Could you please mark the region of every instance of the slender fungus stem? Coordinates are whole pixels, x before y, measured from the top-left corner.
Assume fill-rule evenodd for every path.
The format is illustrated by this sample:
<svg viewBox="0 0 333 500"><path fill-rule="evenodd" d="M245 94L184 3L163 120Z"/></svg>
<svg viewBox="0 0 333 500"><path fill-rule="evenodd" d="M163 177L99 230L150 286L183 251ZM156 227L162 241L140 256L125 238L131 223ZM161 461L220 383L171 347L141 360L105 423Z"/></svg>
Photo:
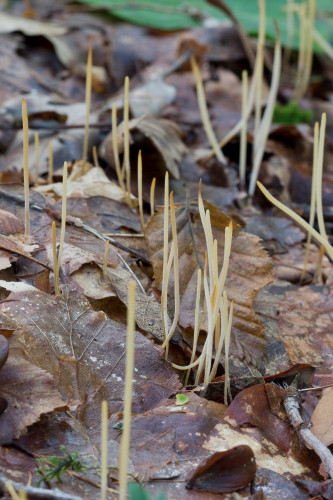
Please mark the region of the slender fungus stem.
<svg viewBox="0 0 333 500"><path fill-rule="evenodd" d="M310 232L313 238L317 240L320 244L324 246L331 260L333 260L333 247L329 243L327 239L325 238L312 227L297 214L288 207L279 201L273 196L269 192L258 180L257 185L267 199L278 208L291 218L298 224L307 232Z"/></svg>
<svg viewBox="0 0 333 500"><path fill-rule="evenodd" d="M127 202L129 207L132 207L131 196L131 178L130 155L129 130L129 77L126 75L124 85L124 113L123 117L124 127L124 159L123 172L125 171L126 180Z"/></svg>
<svg viewBox="0 0 333 500"><path fill-rule="evenodd" d="M224 403L227 407L228 401L227 397L229 392L229 398L231 399L230 383L229 372L229 352L230 342L231 330L233 314L233 304L234 306L233 300L230 305L229 315L228 326L226 333L225 342L225 368L224 391Z"/></svg>
<svg viewBox="0 0 333 500"><path fill-rule="evenodd" d="M14 487L10 481L6 481L4 485L5 487L9 492L11 496L12 500L20 500L20 498L18 494L16 492Z"/></svg>
<svg viewBox="0 0 333 500"><path fill-rule="evenodd" d="M131 416L132 402L132 393L134 366L134 350L135 338L134 334L135 324L135 281L129 282L128 295L127 329L126 358L125 387L124 399L123 420L123 429L120 449L119 472L119 500L127 500L127 486L128 464L130 437Z"/></svg>
<svg viewBox="0 0 333 500"><path fill-rule="evenodd" d="M263 73L264 63L265 34L266 24L266 15L265 0L259 0L260 17L259 26L259 33L257 46L258 56L258 63L256 79L256 87L255 110L255 117L254 134L256 135L258 131L261 118L262 96Z"/></svg>
<svg viewBox="0 0 333 500"><path fill-rule="evenodd" d="M163 249L163 264L162 285L161 300L161 304L163 323L164 332L165 338L167 337L168 329L167 297L168 283L167 265L168 263L168 243L169 213L169 176L167 171L165 174L164 202L164 219L163 226L164 230Z"/></svg>
<svg viewBox="0 0 333 500"><path fill-rule="evenodd" d="M306 46L304 68L304 72L301 84L301 97L305 94L308 86L311 73L313 57L313 34L315 15L315 10L316 4L315 0L308 0L308 16L306 20L306 31L307 35L306 38Z"/></svg>
<svg viewBox="0 0 333 500"><path fill-rule="evenodd" d="M246 70L242 70L242 124L240 144L240 150L239 171L240 187L243 188L245 187L246 161L247 143L247 113L246 113L248 94L248 74Z"/></svg>
<svg viewBox="0 0 333 500"><path fill-rule="evenodd" d="M104 256L103 263L103 277L106 278L107 274L107 261L109 249L109 240L106 240Z"/></svg>
<svg viewBox="0 0 333 500"><path fill-rule="evenodd" d="M171 217L172 237L173 246L174 254L173 264L174 268L174 305L175 303L174 316L173 321L167 336L165 340L162 345L163 350L168 344L176 328L178 322L180 309L180 304L179 281L179 273L178 250L177 235L176 220L174 203L173 198L173 191L170 194L170 213Z"/></svg>
<svg viewBox="0 0 333 500"><path fill-rule="evenodd" d="M63 183L62 204L61 225L60 240L59 251L57 260L56 273L55 279L56 279L59 287L59 275L61 263L62 254L64 242L65 233L66 225L66 216L67 194L67 172L68 166L67 162L64 162L63 173Z"/></svg>
<svg viewBox="0 0 333 500"><path fill-rule="evenodd" d="M306 2L301 4L297 5L297 10L299 17L299 21L300 25L299 30L299 46L298 63L294 94L294 98L298 101L301 97L302 87L302 79L304 75L305 62L306 50Z"/></svg>
<svg viewBox="0 0 333 500"><path fill-rule="evenodd" d="M35 153L35 182L37 185L39 173L39 134L38 132L34 132Z"/></svg>
<svg viewBox="0 0 333 500"><path fill-rule="evenodd" d="M215 358L213 366L210 375L210 382L215 378L220 359L221 354L224 340L227 332L228 322L228 307L227 294L225 290L223 293L223 297L220 308L222 318L219 326L220 328L220 333L218 346L216 347L215 354Z"/></svg>
<svg viewBox="0 0 333 500"><path fill-rule="evenodd" d="M264 152L266 142L271 124L274 108L276 101L280 78L281 66L281 46L280 35L276 25L275 24L276 32L276 39L274 53L274 59L271 83L267 105L261 122L257 133L255 137L253 170L252 168L249 189L249 195L253 197L256 186L256 183Z"/></svg>
<svg viewBox="0 0 333 500"><path fill-rule="evenodd" d="M96 146L93 146L92 151L93 159L93 163L95 167L98 167L99 165L97 150Z"/></svg>
<svg viewBox="0 0 333 500"><path fill-rule="evenodd" d="M112 141L114 161L118 180L119 184L125 195L126 195L126 189L123 178L123 174L121 171L119 156L118 145L117 122L117 108L115 103L113 103L112 108Z"/></svg>
<svg viewBox="0 0 333 500"><path fill-rule="evenodd" d="M55 295L58 296L60 295L59 284L59 282L57 274L57 252L56 245L57 247L56 238L56 224L54 220L52 223L52 247L53 259L54 279L54 283Z"/></svg>
<svg viewBox="0 0 333 500"><path fill-rule="evenodd" d="M292 44L294 36L294 15L293 6L294 0L287 0L287 7L286 11L287 17L286 23L287 27L287 36L283 57L283 66L286 67L289 65L290 56L292 48Z"/></svg>
<svg viewBox="0 0 333 500"><path fill-rule="evenodd" d="M320 123L316 122L314 128L314 134L313 157L313 165L312 176L311 193L310 212L309 221L309 225L313 228L315 218L316 206L316 187L318 155L319 131L319 124ZM306 249L304 261L303 268L300 280L303 281L306 271L309 257L311 238L311 234L312 233L308 232L306 244Z"/></svg>
<svg viewBox="0 0 333 500"><path fill-rule="evenodd" d="M29 205L29 167L28 163L29 145L29 140L28 133L29 135L28 124L28 119L26 102L24 98L22 98L22 113L23 135L23 148L24 170L24 186L25 208L25 240L28 241L29 239L30 228Z"/></svg>
<svg viewBox="0 0 333 500"><path fill-rule="evenodd" d="M206 101L204 88L202 80L200 74L199 68L194 57L191 57L191 65L193 74L195 79L197 94L198 101L201 117L206 135L212 148L213 149L218 160L222 163L226 163L226 159L221 149L220 148L212 127L210 120Z"/></svg>
<svg viewBox="0 0 333 500"><path fill-rule="evenodd" d="M107 401L103 400L101 406L101 500L107 500L107 490L108 468L108 405Z"/></svg>
<svg viewBox="0 0 333 500"><path fill-rule="evenodd" d="M323 168L324 146L325 139L326 119L326 113L323 113L322 115L319 134L318 155L317 165L316 180L316 200L317 216L320 235L327 240L327 236L325 228L324 218L323 214L322 197L322 180Z"/></svg>
<svg viewBox="0 0 333 500"><path fill-rule="evenodd" d="M87 61L86 83L85 96L86 113L85 122L84 138L83 149L83 160L86 160L88 155L89 130L89 122L91 103L92 74L92 35L90 35L89 40L89 47Z"/></svg>
<svg viewBox="0 0 333 500"><path fill-rule="evenodd" d="M48 184L52 184L53 180L53 147L51 142L49 145L49 162L48 179Z"/></svg>
<svg viewBox="0 0 333 500"><path fill-rule="evenodd" d="M154 215L154 208L155 194L156 178L155 176L152 180L150 190L150 206L151 216Z"/></svg>
<svg viewBox="0 0 333 500"><path fill-rule="evenodd" d="M333 60L333 48L326 40L321 34L320 32L315 29L313 31L313 35L314 39L327 55Z"/></svg>
<svg viewBox="0 0 333 500"><path fill-rule="evenodd" d="M143 232L145 228L145 226L143 212L143 208L142 187L142 158L141 149L138 154L137 174L138 190L138 195L139 211L142 230Z"/></svg>
<svg viewBox="0 0 333 500"><path fill-rule="evenodd" d="M195 311L195 320L194 327L193 342L190 363L191 364L193 363L196 351L197 344L199 333L199 324L200 306L201 284L201 269L198 269L197 278L196 300ZM186 376L184 385L186 386L188 383L188 381L190 373L190 369L188 369Z"/></svg>

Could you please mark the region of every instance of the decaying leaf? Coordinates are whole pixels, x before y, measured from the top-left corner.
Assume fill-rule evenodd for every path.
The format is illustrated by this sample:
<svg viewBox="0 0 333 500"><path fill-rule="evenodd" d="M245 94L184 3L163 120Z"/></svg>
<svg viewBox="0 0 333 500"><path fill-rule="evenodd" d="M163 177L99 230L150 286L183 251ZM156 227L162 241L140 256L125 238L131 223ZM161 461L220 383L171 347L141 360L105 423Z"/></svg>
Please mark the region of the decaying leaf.
<svg viewBox="0 0 333 500"><path fill-rule="evenodd" d="M272 274L270 260L267 254L260 245L258 237L241 231L237 231L238 225L234 223L235 228L233 237L229 268L226 283L228 298L234 302L233 329L232 327L233 351L241 358L245 358L254 364L261 354L264 346L263 333L263 328L253 309L254 299L259 290L272 281ZM185 328L194 327L194 318L197 272L198 266L203 270L205 247L204 242L205 238L197 206L191 205L178 205L176 209L178 245L179 249L180 286L181 302L179 323ZM151 256L157 286L161 287L163 259L163 210L158 210L148 223L145 233ZM218 262L221 269L224 250L224 229L229 223L231 219L216 207L206 202L206 209L210 210L211 223L214 237L218 242Z"/></svg>
<svg viewBox="0 0 333 500"><path fill-rule="evenodd" d="M15 334L19 346L29 361L51 374L65 402L73 409L80 407L82 418L86 420L89 414L99 410L99 403L103 398L109 402L111 414L121 410L123 405L125 361L126 327L111 320L102 312L94 312L78 287L72 283L70 287L64 287L62 297L51 296L25 284L24 292L13 293L0 305L3 321L8 321L17 328ZM135 380L133 390L133 408L136 413L146 410L157 404L159 400L178 391L180 384L169 363L162 358L162 352L141 334L137 332L135 350ZM2 281L1 285L7 287L7 283Z"/></svg>
<svg viewBox="0 0 333 500"><path fill-rule="evenodd" d="M313 425L310 429L312 433L320 439L326 446L330 446L333 442L333 418L332 414L333 402L333 390L329 389L323 395L315 409L312 415L311 420Z"/></svg>
<svg viewBox="0 0 333 500"><path fill-rule="evenodd" d="M290 360L294 363L307 363L313 366L320 366L324 363L321 369L323 373L332 373L333 367L332 313L333 307L333 292L326 290L323 294L323 287L309 286L311 287L302 287L296 290L287 291L283 300L279 306L279 335L287 350Z"/></svg>
<svg viewBox="0 0 333 500"><path fill-rule="evenodd" d="M256 470L255 458L252 449L246 445L240 445L226 451L214 453L214 454L200 463L188 483L186 488L216 493L227 493L241 489L253 480Z"/></svg>
<svg viewBox="0 0 333 500"><path fill-rule="evenodd" d="M159 153L163 160L166 168L174 178L179 179L180 177L178 166L187 149L183 142L179 138L180 134L180 130L174 122L164 119L143 116L139 118L134 119L129 122L129 128L130 132L139 131L150 141ZM106 161L113 162L112 134L109 134L104 141L100 150L100 156ZM118 129L118 147L120 154L123 150L123 122Z"/></svg>
<svg viewBox="0 0 333 500"><path fill-rule="evenodd" d="M7 402L6 411L2 412L0 416L0 443L10 443L12 439L20 436L26 429L26 427L38 421L42 413L46 413L65 406L64 402L54 383L53 378L47 371L38 367L14 353L12 353L3 367L0 372L0 397Z"/></svg>

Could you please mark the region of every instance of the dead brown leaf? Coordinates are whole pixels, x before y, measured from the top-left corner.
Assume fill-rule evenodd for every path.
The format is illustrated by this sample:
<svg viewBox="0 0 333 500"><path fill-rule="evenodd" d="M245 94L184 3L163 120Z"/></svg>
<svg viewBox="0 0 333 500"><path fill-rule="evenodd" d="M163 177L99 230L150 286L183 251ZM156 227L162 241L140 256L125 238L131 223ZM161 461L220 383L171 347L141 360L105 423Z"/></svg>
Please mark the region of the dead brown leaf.
<svg viewBox="0 0 333 500"><path fill-rule="evenodd" d="M41 415L65 406L65 404L56 386L52 376L47 371L20 357L14 352L10 352L8 360L0 372L0 396L6 400L7 404L6 410L0 416L0 440L1 444L11 442L13 438L19 437L26 429L30 425L38 421Z"/></svg>
<svg viewBox="0 0 333 500"><path fill-rule="evenodd" d="M45 370L52 375L58 388L64 399L72 409L80 407L82 419L87 423L88 414L100 413L99 402L102 398L109 402L111 414L121 410L123 405L125 358L126 328L122 325L111 320L102 312L94 312L78 287L72 283L70 287L65 287L61 297L51 296L23 283L11 284L1 282L2 286L21 290L12 294L1 304L2 322L6 321L16 328L17 343L27 358L38 367ZM133 392L133 412L138 413L144 411L156 405L161 398L170 396L180 388L180 384L169 363L162 359L162 352L143 336L137 332L135 355L135 380Z"/></svg>
<svg viewBox="0 0 333 500"><path fill-rule="evenodd" d="M270 260L268 256L261 246L257 237L242 231L238 231L236 222L233 238L229 268L226 283L226 288L229 300L234 300L234 310L232 334L233 344L233 351L241 358L245 358L254 364L262 354L264 344L263 337L263 328L253 309L254 299L259 290L272 281L272 274ZM190 206L178 205L176 211L179 254L181 308L179 324L185 328L194 327L194 317L196 286L196 272L199 266L203 270L205 246L203 243L205 239L197 207L191 204ZM156 285L160 288L162 276L163 234L163 210L158 210L148 222L145 232L146 239L151 255ZM214 238L218 240L218 261L221 268L223 258L224 242L224 229L229 223L231 219L216 207L206 202L206 208L210 210L211 221Z"/></svg>
<svg viewBox="0 0 333 500"><path fill-rule="evenodd" d="M326 389L324 393L314 411L311 418L311 421L313 425L310 429L312 433L320 439L326 446L330 446L333 442L333 420L332 416L333 398L333 389Z"/></svg>

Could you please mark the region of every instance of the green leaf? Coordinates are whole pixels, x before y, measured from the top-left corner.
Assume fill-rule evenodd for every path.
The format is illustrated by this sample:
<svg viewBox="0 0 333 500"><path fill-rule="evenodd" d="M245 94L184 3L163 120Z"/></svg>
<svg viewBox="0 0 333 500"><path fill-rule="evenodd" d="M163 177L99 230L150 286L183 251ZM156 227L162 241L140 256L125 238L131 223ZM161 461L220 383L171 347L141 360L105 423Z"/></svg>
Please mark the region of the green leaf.
<svg viewBox="0 0 333 500"><path fill-rule="evenodd" d="M140 484L136 483L129 483L128 486L128 491L130 500L153 500L150 495L149 492L144 489ZM160 492L156 498L156 500L166 500L166 498L164 494Z"/></svg>
<svg viewBox="0 0 333 500"><path fill-rule="evenodd" d="M175 405L180 406L182 406L189 402L189 397L187 395L181 394L177 394L176 397L176 401Z"/></svg>
<svg viewBox="0 0 333 500"><path fill-rule="evenodd" d="M164 30L174 30L192 27L200 25L200 12L206 16L224 20L228 17L217 8L208 4L205 0L193 0L189 1L177 0L78 0L83 3L105 9L113 16L128 22L152 27ZM259 15L258 0L227 0L226 2L244 26L248 33L256 33L258 29ZM281 34L282 42L286 42L287 28L285 7L287 0L266 0L266 31L267 39L275 39L275 33L273 21L276 18ZM315 27L327 41L330 41L331 27L326 21L327 17L323 13L331 11L331 0L317 0L316 5L317 16ZM299 42L298 17L295 13L295 31L292 46L297 49ZM319 52L318 47L315 43L314 48ZM301 3L301 0L295 0L295 3Z"/></svg>

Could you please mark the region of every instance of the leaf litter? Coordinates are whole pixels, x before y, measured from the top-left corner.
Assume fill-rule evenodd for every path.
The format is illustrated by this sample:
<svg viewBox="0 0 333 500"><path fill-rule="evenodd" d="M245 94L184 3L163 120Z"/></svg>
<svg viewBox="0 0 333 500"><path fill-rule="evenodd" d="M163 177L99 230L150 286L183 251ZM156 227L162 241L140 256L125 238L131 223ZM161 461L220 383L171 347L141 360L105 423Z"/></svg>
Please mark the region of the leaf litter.
<svg viewBox="0 0 333 500"><path fill-rule="evenodd" d="M1 75L0 192L0 332L5 340L0 365L0 437L2 445L1 469L5 476L21 483L24 489L29 477L38 482L36 459L79 457L82 470L68 468L56 484L57 474L50 481L65 493L90 498L99 496L101 457L101 401L108 401L108 495L113 499L120 477L119 452L122 440L125 375L127 290L129 281L136 281L136 322L131 431L128 473L154 496L165 493L167 498L210 499L212 491L224 498L236 490L239 497L307 498L309 494L330 498L331 484L315 451L308 449L290 423L283 405L289 386L296 384L302 390L325 384L332 372L332 272L330 259L324 256L319 266L317 245L310 246L307 270L303 272L305 233L256 194L250 205L244 191L238 191L239 144L237 136L222 149L228 163L224 166L209 154L209 142L206 138L186 50L194 50L204 82L209 113L217 138L224 137L241 118L241 71L250 65L236 29L219 24L184 32L161 33L96 17L82 7L53 9L46 2L40 10L32 8L33 21L14 9L0 15L1 61L6 71ZM192 356L198 270L205 271L205 231L197 206L198 180L203 180L202 191L205 210L209 210L213 238L217 238L216 265L220 269L225 255L224 232L232 220L234 233L225 290L234 307L229 360L220 353L214 379L205 387L195 385L196 366L188 379L171 365L188 365ZM305 124L272 125L259 178L266 187L308 219L311 185L312 129ZM170 185L176 200L176 222L179 253L179 317L167 360L161 347L176 304L173 276L169 279L167 316L162 311L164 171L171 173ZM331 391L302 393L302 419L327 447L332 444ZM126 107L122 88L125 75L131 76L129 133L131 176L129 197L116 176L110 113L111 104L117 104L117 145L121 163L126 155L125 123L120 116ZM31 229L28 242L24 234L24 196L22 185L21 93L27 94L30 131L30 207ZM61 296L54 296L54 247L50 223L57 221L56 240L60 240L61 205L63 196L62 161L70 159L65 242L61 262ZM89 148L96 146L95 156L81 159L86 107L83 103L88 30L85 19L94 35L93 90ZM331 144L325 146L324 196L326 228L330 238L332 186L330 168ZM312 111L317 120L323 101L310 81L308 97L298 103L308 118ZM135 207L141 203L138 183L137 154L143 150L143 220ZM200 356L209 330L209 320L200 323L194 358ZM292 84L283 72L280 99L290 101ZM54 147L53 183L46 183L50 142ZM323 79L330 80L331 63L322 56L315 56L323 63ZM39 172L36 176L35 130L40 133ZM265 75L271 71L272 56L268 45L265 50ZM261 106L267 105L268 81L262 84ZM246 145L249 155L257 143L248 131ZM229 407L223 396L230 371ZM157 177L154 204L151 181ZM111 241L105 258L105 240ZM169 252L173 248L169 226ZM332 97L326 87L326 102ZM182 66L176 59L185 57ZM217 335L212 363L217 350Z"/></svg>

